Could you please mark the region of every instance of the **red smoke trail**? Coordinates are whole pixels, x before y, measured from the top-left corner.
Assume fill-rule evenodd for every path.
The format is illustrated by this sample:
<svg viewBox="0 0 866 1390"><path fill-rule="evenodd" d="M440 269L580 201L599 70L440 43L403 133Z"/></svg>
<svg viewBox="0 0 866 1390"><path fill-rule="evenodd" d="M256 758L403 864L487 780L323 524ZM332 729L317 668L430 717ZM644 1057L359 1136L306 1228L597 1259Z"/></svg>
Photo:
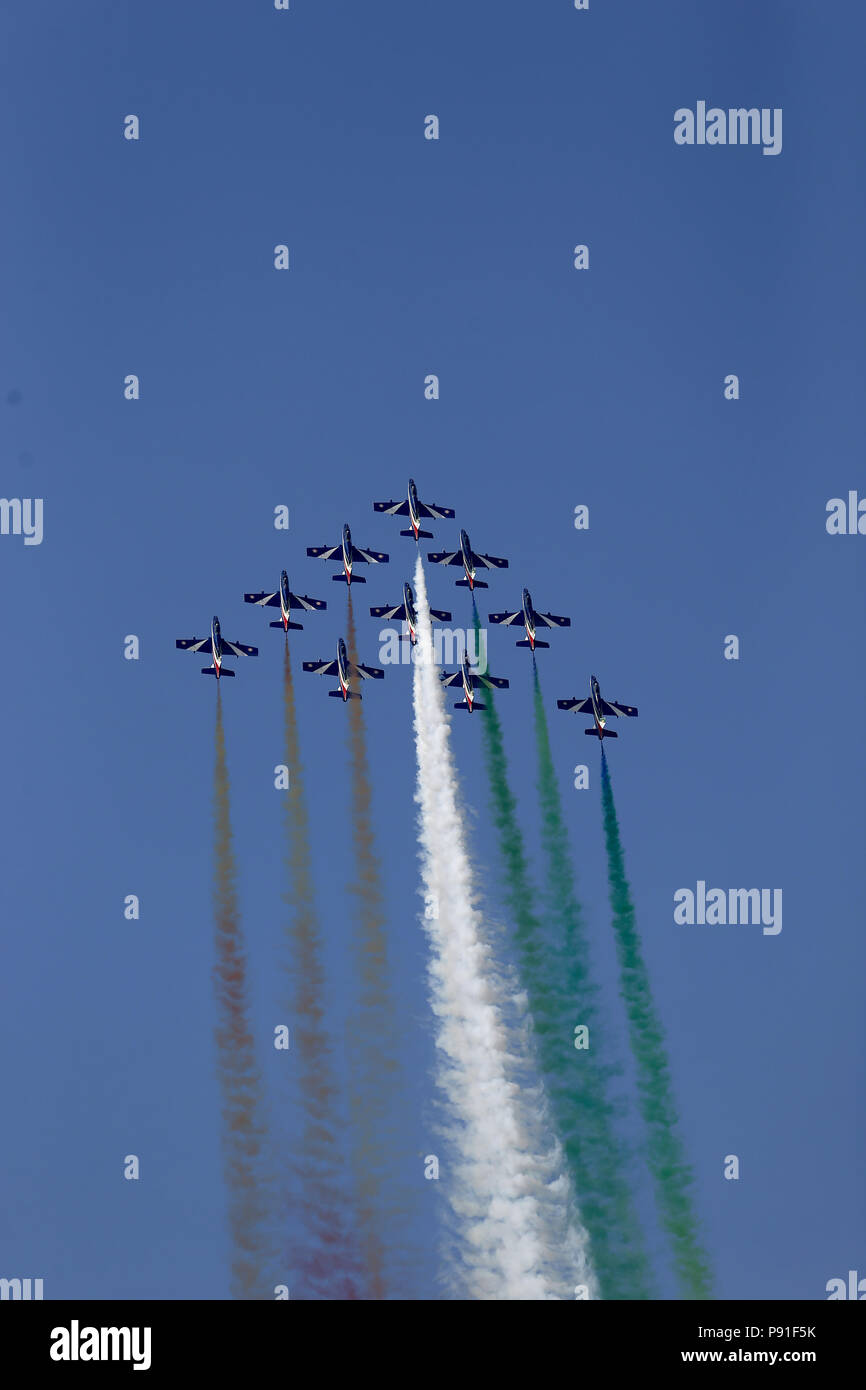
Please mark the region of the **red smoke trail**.
<svg viewBox="0 0 866 1390"><path fill-rule="evenodd" d="M321 931L317 913L311 862L309 821L305 795L289 644L285 645L283 676L285 755L290 777L286 808L288 890L283 896L291 911L287 939L292 985L292 1055L297 1058L297 1071L304 1121L300 1152L293 1165L300 1187L300 1198L306 1234L306 1246L292 1262L303 1278L301 1296L351 1299L358 1296L355 1263L346 1229L346 1199L340 1182L339 1111L330 1034L324 1020L324 974L321 956Z"/></svg>
<svg viewBox="0 0 866 1390"><path fill-rule="evenodd" d="M396 1242L403 1233L403 1224L398 1215L396 1185L387 1173L388 1162L395 1159L394 1137L386 1133L389 1097L400 1083L400 1069L397 1061L393 1003L389 987L383 890L372 825L372 798L361 700L349 700L348 710L352 800L352 820L356 878L350 886L359 906L356 933L352 944L360 985L355 1018L350 1022L351 1036L349 1050L352 1068L351 1117L354 1142L353 1162L358 1190L360 1236L370 1299L386 1297L384 1234L386 1226L391 1240ZM351 595L348 591L347 645L350 662L357 663L357 643Z"/></svg>
<svg viewBox="0 0 866 1390"><path fill-rule="evenodd" d="M231 1289L235 1300L273 1297L263 1286L262 1265L270 1251L263 1229L268 1213L268 1194L263 1178L262 1159L265 1128L262 1117L261 1083L248 1016L246 965L241 919L238 906L230 813L230 786L226 763L220 692L216 704L214 795L214 885L213 892L216 960L213 974L216 990L217 1016L216 1039L217 1073L222 1095L224 1169L228 1192L228 1206L231 1243Z"/></svg>

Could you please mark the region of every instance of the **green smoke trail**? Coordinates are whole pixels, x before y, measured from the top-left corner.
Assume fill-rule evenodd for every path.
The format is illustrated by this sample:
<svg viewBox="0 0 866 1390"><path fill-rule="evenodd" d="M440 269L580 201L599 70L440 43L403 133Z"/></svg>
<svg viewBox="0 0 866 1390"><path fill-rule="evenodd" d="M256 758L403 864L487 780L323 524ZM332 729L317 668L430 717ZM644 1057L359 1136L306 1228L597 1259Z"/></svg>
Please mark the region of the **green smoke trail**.
<svg viewBox="0 0 866 1390"><path fill-rule="evenodd" d="M553 1029L540 1035L548 1088L561 1128L565 1150L575 1177L583 1217L592 1238L594 1259L604 1298L650 1298L652 1281L639 1221L630 1196L624 1155L614 1128L614 1108L608 1089L617 1069L600 1061L599 1039L601 1031L596 1004L597 989L592 981L589 948L581 907L577 898L574 872L550 746L549 733L538 674L534 665L534 715L543 849L547 860L546 915L549 928L544 977L539 988L543 998L542 1021L549 1014ZM575 1050L573 1032L576 1022L587 1026L590 1046L584 1050Z"/></svg>
<svg viewBox="0 0 866 1390"><path fill-rule="evenodd" d="M491 691L484 690L483 730L494 821L499 835L509 908L513 917L522 977L533 1021L539 1063L579 1201L581 1217L590 1235L592 1259L603 1299L649 1298L649 1276L638 1227L621 1172L621 1162L611 1125L611 1106L605 1094L604 1078L590 1051L575 1049L574 1025L590 1022L591 1005L587 970L580 956L579 913L560 845L557 860L558 881L551 885L551 896L569 889L569 904L561 903L554 927L557 940L552 944L535 909L536 896L530 880L527 858L510 787L501 726ZM475 612L476 649L481 625Z"/></svg>
<svg viewBox="0 0 866 1390"><path fill-rule="evenodd" d="M693 1180L678 1131L678 1122L664 1040L664 1033L653 1002L648 973L641 951L630 887L628 882L606 756L602 747L601 773L604 831L607 851L610 899L621 977L621 991L626 1005L631 1045L636 1065L640 1107L648 1134L648 1165L653 1176L662 1223L672 1242L675 1269L684 1298L695 1299L712 1298L709 1259L700 1244L697 1219L693 1209L690 1190Z"/></svg>

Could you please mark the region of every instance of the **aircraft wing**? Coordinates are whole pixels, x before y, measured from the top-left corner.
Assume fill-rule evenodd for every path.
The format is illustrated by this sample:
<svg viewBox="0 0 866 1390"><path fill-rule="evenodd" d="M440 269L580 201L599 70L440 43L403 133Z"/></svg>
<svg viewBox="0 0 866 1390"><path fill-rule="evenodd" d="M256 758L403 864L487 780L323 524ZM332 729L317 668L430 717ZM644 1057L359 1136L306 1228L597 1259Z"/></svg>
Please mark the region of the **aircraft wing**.
<svg viewBox="0 0 866 1390"><path fill-rule="evenodd" d="M567 627L571 625L571 619L567 617L563 617L551 614L540 613L536 612L535 617L539 625L550 628L553 627Z"/></svg>
<svg viewBox="0 0 866 1390"><path fill-rule="evenodd" d="M230 641L221 637L220 642L222 651L231 654L238 656L242 654L250 656L258 656L258 647Z"/></svg>
<svg viewBox="0 0 866 1390"><path fill-rule="evenodd" d="M602 698L600 702L602 713L607 716L618 716L635 717L639 714L637 708L628 706L620 703L609 702Z"/></svg>
<svg viewBox="0 0 866 1390"><path fill-rule="evenodd" d="M493 613L489 614L489 621L494 624L505 625L510 625L519 620L523 617L522 611L512 613Z"/></svg>
<svg viewBox="0 0 866 1390"><path fill-rule="evenodd" d="M584 699L577 699L576 697L571 699L563 699L557 700L557 707L563 710L571 711L577 713L591 712L592 706L591 699L588 697Z"/></svg>
<svg viewBox="0 0 866 1390"><path fill-rule="evenodd" d="M428 553L428 560L433 563L444 565L462 565L462 555L459 550L456 552L432 552Z"/></svg>
<svg viewBox="0 0 866 1390"><path fill-rule="evenodd" d="M352 663L352 670L354 674L364 678L383 679L385 673L383 669Z"/></svg>
<svg viewBox="0 0 866 1390"><path fill-rule="evenodd" d="M443 610L438 610L431 608L429 610L431 618L441 622L449 622L452 616L451 612Z"/></svg>
<svg viewBox="0 0 866 1390"><path fill-rule="evenodd" d="M260 606L280 606L280 600L279 591L270 594L262 592L244 594L244 602L251 603Z"/></svg>
<svg viewBox="0 0 866 1390"><path fill-rule="evenodd" d="M370 550L363 550L353 545L352 550L352 557L354 561L358 561L366 563L383 563L388 562L389 556L387 553L377 552Z"/></svg>
<svg viewBox="0 0 866 1390"><path fill-rule="evenodd" d="M486 675L473 674L472 679L473 686L477 688L481 687L489 689L501 689L509 687L509 681L505 678L498 678Z"/></svg>
<svg viewBox="0 0 866 1390"><path fill-rule="evenodd" d="M399 619L405 620L405 605L401 604L393 607L383 606L370 607L370 615L379 618L385 618L390 620Z"/></svg>
<svg viewBox="0 0 866 1390"><path fill-rule="evenodd" d="M509 566L508 560L503 558L475 553L474 559L486 568L505 568Z"/></svg>
<svg viewBox="0 0 866 1390"><path fill-rule="evenodd" d="M326 601L314 599L307 596L300 596L290 592L289 601L290 609L302 609L306 611L321 611L327 608ZM277 596L277 601L279 604L279 596Z"/></svg>
<svg viewBox="0 0 866 1390"><path fill-rule="evenodd" d="M322 558L327 560L341 554L342 548L341 544L330 547L307 547L306 552L308 556L315 558Z"/></svg>
<svg viewBox="0 0 866 1390"><path fill-rule="evenodd" d="M443 685L450 686L462 684L462 679L461 670L451 673L443 672L440 677Z"/></svg>
<svg viewBox="0 0 866 1390"><path fill-rule="evenodd" d="M328 675L337 675L338 664L335 659L328 661L323 660L315 661L307 661L303 662L303 671Z"/></svg>
<svg viewBox="0 0 866 1390"><path fill-rule="evenodd" d="M401 515L409 515L409 507L408 500L404 499L403 501L399 502L390 501L386 502L373 502L374 511L394 516Z"/></svg>
<svg viewBox="0 0 866 1390"><path fill-rule="evenodd" d="M418 505L419 511L419 515L433 519L441 520L454 519L455 515L455 510L430 504L423 503L419 501Z"/></svg>
<svg viewBox="0 0 866 1390"><path fill-rule="evenodd" d="M209 636L203 639L192 638L190 639L176 639L176 647L182 650L186 650L198 652L210 647L211 643L211 638Z"/></svg>

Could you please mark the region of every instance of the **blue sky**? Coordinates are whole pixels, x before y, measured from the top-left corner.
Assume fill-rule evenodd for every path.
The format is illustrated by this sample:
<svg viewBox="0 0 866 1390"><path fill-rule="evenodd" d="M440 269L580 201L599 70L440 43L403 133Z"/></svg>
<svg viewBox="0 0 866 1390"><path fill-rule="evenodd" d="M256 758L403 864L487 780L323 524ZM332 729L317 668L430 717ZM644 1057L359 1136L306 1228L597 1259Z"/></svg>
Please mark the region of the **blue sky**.
<svg viewBox="0 0 866 1390"><path fill-rule="evenodd" d="M226 635L261 647L223 692L237 856L261 1061L276 1110L281 1084L269 1034L286 1012L273 984L281 922L281 638L242 593L275 586L284 566L295 588L330 602L292 643L336 1047L352 1002L345 710L299 662L333 652L346 594L305 551L351 525L356 541L392 554L357 593L362 660L376 663L379 627L364 608L398 599L414 550L370 505L417 479L421 497L456 508L457 522L435 527L438 549L466 525L476 547L511 559L483 596L481 611L517 606L525 582L539 607L573 617L538 658L574 855L610 1016L627 1055L606 896L596 748L554 704L598 675L606 694L640 706L609 755L625 850L720 1297L822 1298L827 1280L863 1262L863 1161L863 538L826 535L825 503L863 485L860 433L864 360L862 14L852 5L604 2L398 4L186 5L157 0L40 12L19 3L0 18L5 169L6 337L0 393L4 496L45 498L43 545L3 535L5 790L2 1187L2 1275L44 1277L46 1297L227 1298L227 1242L212 1039L211 797L214 690L173 639L205 632L215 611ZM387 896L394 997L412 1096L403 1137L411 1154L431 1151L432 1052L414 827L410 681L405 667L364 693L377 831ZM512 683L499 702L527 844L538 854L529 656L494 629L490 665ZM784 109L784 150L676 147L672 113L697 102ZM672 894L702 879L716 886L783 888L784 929L676 927ZM494 913L501 901L478 726L455 715L454 741L476 862ZM419 1294L436 1294L438 1191L419 1176L412 1244ZM471 605L446 569L427 572L432 601L468 624ZM141 895L141 921L123 920L124 894ZM122 1180L124 1154L140 1155L141 1181ZM575 763L591 765L591 789L572 789ZM289 244L291 271L273 270L274 244ZM728 1153L741 1157L740 1182L721 1179ZM590 246L590 270L572 269L574 244ZM123 400L126 373L141 377L141 400ZM141 660L122 659L127 633L141 637ZM441 400L424 400L424 376L440 375ZM722 659L727 633L741 638L740 661ZM142 120L138 143L121 135L128 112ZM277 504L290 506L290 532L271 526ZM439 142L422 138L428 112L441 119ZM729 372L740 376L740 400L722 398ZM589 530L573 529L578 503L590 507ZM675 1293L656 1239L661 1289ZM291 1146L292 1116L274 1121Z"/></svg>

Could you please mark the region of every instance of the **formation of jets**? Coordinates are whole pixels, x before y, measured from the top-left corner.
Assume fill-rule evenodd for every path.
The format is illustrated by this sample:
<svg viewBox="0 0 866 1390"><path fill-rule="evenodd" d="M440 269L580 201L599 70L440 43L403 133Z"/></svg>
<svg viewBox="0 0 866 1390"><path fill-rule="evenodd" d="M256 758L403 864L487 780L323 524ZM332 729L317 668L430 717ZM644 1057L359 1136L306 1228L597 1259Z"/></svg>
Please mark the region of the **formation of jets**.
<svg viewBox="0 0 866 1390"><path fill-rule="evenodd" d="M292 613L315 613L327 609L326 601L292 592L286 571L282 570L277 590L245 593L244 602L264 608L279 608L281 617L268 625L284 631L303 630L303 624L292 620ZM337 678L337 687L327 693L345 701L361 698L360 692L351 689L351 680L384 679L384 670L351 660L344 638L338 638L334 660L303 661L303 671ZM538 630L571 627L571 618L535 610L529 590L524 587L520 609L488 614L491 624L505 626L522 625L526 635L515 643L534 652L550 644L537 636ZM464 576L456 580L456 584L470 589L489 587L477 571L509 568L507 559L474 551L466 529L460 529L458 550L427 553L431 564L462 567ZM343 525L340 544L306 548L308 557L341 563L343 572L332 575L333 580L347 584L367 582L363 576L355 573L355 565L388 563L389 554L355 546L348 523ZM591 675L589 697L556 700L560 710L591 715L592 723L584 732L601 740L619 736L606 725L609 717L637 717L637 708L603 699L597 678ZM454 520L453 509L420 501L414 479L409 479L406 497L402 501L373 502L373 509L380 514L409 517L409 528L399 533L416 541L433 538L432 533L422 529L422 520ZM218 617L213 617L209 637L176 639L176 648L193 652L210 651L211 665L202 668L200 673L217 678L236 675L231 667L222 665L226 657L258 656L258 647L229 641L222 636ZM487 708L475 695L479 689L508 689L509 680L478 670L465 650L458 671L440 673L443 686L462 686L464 697L452 707L470 712ZM370 606L370 616L405 623L409 642L414 645L418 637L418 620L412 586L404 581L399 604ZM451 612L430 608L431 617L438 622L451 621Z"/></svg>

